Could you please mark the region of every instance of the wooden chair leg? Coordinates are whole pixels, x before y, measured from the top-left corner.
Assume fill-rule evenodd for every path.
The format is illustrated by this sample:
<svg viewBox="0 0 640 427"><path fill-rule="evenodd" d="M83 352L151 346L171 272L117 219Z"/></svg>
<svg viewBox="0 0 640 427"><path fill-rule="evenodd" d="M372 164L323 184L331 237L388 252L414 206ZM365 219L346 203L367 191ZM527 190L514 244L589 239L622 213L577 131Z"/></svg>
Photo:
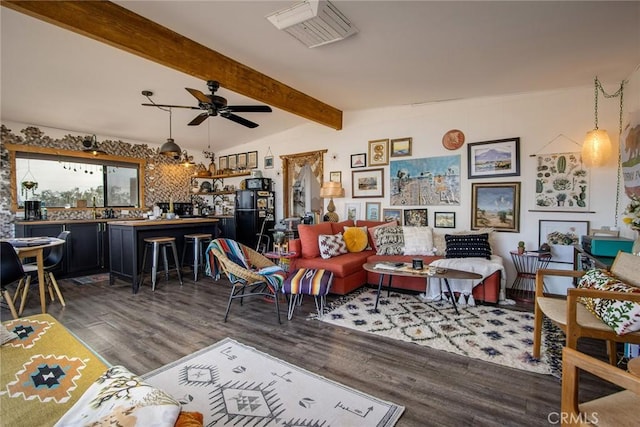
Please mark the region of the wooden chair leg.
<svg viewBox="0 0 640 427"><path fill-rule="evenodd" d="M535 303L534 324L534 331L533 354L533 358L539 359L540 357L541 340L543 319L543 314L541 309Z"/></svg>
<svg viewBox="0 0 640 427"><path fill-rule="evenodd" d="M20 306L18 314L21 316L23 312L26 303L29 290L31 283L31 277L32 276L28 275L27 276L21 299Z"/></svg>
<svg viewBox="0 0 640 427"><path fill-rule="evenodd" d="M49 276L50 273L45 272L45 280L48 292L49 292L50 299L52 302L55 301L54 291L52 285L52 283Z"/></svg>
<svg viewBox="0 0 640 427"><path fill-rule="evenodd" d="M59 286L52 272L48 272L50 281L51 285L52 284L55 291L63 307L67 305L66 304L61 292L59 288Z"/></svg>
<svg viewBox="0 0 640 427"><path fill-rule="evenodd" d="M617 366L617 347L616 342L612 340L608 340L607 342L607 346L609 355L609 361L612 366Z"/></svg>
<svg viewBox="0 0 640 427"><path fill-rule="evenodd" d="M14 319L18 319L18 314L15 307L13 303L13 300L8 290L4 290L3 292L2 290L2 295L6 302Z"/></svg>
<svg viewBox="0 0 640 427"><path fill-rule="evenodd" d="M14 294L12 298L12 302L14 303L14 307L20 293L25 285L26 277L25 277L21 279L20 280L17 286Z"/></svg>

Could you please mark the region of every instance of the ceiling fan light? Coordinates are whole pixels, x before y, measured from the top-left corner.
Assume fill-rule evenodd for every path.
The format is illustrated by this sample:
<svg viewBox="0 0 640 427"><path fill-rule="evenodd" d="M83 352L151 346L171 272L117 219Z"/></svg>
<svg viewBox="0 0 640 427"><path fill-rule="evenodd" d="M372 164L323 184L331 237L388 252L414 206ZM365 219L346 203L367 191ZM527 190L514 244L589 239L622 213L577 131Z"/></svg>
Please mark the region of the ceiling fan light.
<svg viewBox="0 0 640 427"><path fill-rule="evenodd" d="M611 152L611 142L606 130L599 129L595 129L587 133L582 149L582 160L586 166L593 167L601 166L605 164L610 156Z"/></svg>
<svg viewBox="0 0 640 427"><path fill-rule="evenodd" d="M179 146L175 143L173 138L168 138L166 142L160 147L159 153L165 155L169 157L175 157L173 158L179 157L182 151Z"/></svg>

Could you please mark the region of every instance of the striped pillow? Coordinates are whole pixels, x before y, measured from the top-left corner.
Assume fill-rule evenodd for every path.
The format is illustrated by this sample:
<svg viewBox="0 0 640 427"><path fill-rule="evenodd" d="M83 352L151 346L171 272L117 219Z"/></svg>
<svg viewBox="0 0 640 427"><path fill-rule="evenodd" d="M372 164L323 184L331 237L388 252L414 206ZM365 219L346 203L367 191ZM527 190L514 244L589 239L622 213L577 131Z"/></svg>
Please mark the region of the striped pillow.
<svg viewBox="0 0 640 427"><path fill-rule="evenodd" d="M482 234L454 235L445 234L446 248L446 258L462 258L477 257L490 259L492 254L491 247L488 240L488 236L487 232Z"/></svg>

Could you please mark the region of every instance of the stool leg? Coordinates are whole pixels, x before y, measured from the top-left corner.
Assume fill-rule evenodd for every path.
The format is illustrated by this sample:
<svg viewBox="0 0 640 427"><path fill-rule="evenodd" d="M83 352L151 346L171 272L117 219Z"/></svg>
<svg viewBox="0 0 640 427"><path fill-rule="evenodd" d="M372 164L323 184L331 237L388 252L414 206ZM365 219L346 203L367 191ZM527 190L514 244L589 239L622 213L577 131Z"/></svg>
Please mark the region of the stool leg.
<svg viewBox="0 0 640 427"><path fill-rule="evenodd" d="M140 278L138 286L138 290L142 285L144 280L144 272L146 263L146 259L148 251L148 248L149 244L145 243L143 254L142 266L141 267L140 274Z"/></svg>
<svg viewBox="0 0 640 427"><path fill-rule="evenodd" d="M296 304L298 304L298 299L300 295L298 294L292 294L289 300L288 309L288 314L287 316L288 320L291 320L294 312L295 310Z"/></svg>
<svg viewBox="0 0 640 427"><path fill-rule="evenodd" d="M152 291L155 291L156 279L158 265L159 249L159 244L155 242L153 244L153 253L152 258L153 256L152 271Z"/></svg>
<svg viewBox="0 0 640 427"><path fill-rule="evenodd" d="M180 267L178 263L177 247L176 246L175 242L171 242L171 246L174 258L174 261L176 265L176 271L178 276L179 282L182 287L183 283L180 271Z"/></svg>
<svg viewBox="0 0 640 427"><path fill-rule="evenodd" d="M165 275L165 280L168 281L169 279L169 271L168 264L167 251L167 247L166 245L162 245L163 263ZM174 261L178 262L177 261L177 257L174 257Z"/></svg>
<svg viewBox="0 0 640 427"><path fill-rule="evenodd" d="M182 253L180 266L182 267L184 266L184 262L186 251L188 244L190 241L190 239L185 238L184 243L183 249Z"/></svg>
<svg viewBox="0 0 640 427"><path fill-rule="evenodd" d="M200 251L200 242L199 238L195 238L194 241L193 250L194 254L193 263L194 281L197 282L198 278L199 261Z"/></svg>

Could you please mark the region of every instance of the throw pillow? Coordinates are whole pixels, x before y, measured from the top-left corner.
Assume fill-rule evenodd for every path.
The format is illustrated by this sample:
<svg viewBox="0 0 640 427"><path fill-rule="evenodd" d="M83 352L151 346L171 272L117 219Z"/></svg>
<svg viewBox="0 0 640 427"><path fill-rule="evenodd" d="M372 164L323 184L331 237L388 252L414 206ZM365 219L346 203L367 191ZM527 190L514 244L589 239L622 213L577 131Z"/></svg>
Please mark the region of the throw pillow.
<svg viewBox="0 0 640 427"><path fill-rule="evenodd" d="M482 234L454 235L445 234L446 248L446 258L462 258L477 257L489 259L491 258L492 251L488 241L488 236L487 232Z"/></svg>
<svg viewBox="0 0 640 427"><path fill-rule="evenodd" d="M403 229L399 226L381 226L379 227L375 227L375 246L377 255L403 255L404 242Z"/></svg>
<svg viewBox="0 0 640 427"><path fill-rule="evenodd" d="M374 225L367 225L368 229L369 241L369 245L373 250L377 250L375 242L376 241L375 234L375 230L380 227L398 226L397 221L396 222L395 220L387 223L379 223L375 222L379 225L372 226ZM362 226L363 221L358 221L359 226Z"/></svg>
<svg viewBox="0 0 640 427"><path fill-rule="evenodd" d="M327 222L311 225L299 225L297 229L299 235L301 247L301 256L304 258L316 258L321 255L318 245L318 236L322 234L328 235L332 233L331 223Z"/></svg>
<svg viewBox="0 0 640 427"><path fill-rule="evenodd" d="M328 259L339 255L348 253L347 247L341 233L333 235L320 235L318 238L318 243L320 255L323 259Z"/></svg>
<svg viewBox="0 0 640 427"><path fill-rule="evenodd" d="M368 248L368 238L367 227L344 227L344 232L343 237L346 244L347 250L350 252L361 252Z"/></svg>
<svg viewBox="0 0 640 427"><path fill-rule="evenodd" d="M618 335L622 335L640 330L640 304L631 301L597 298L582 298L582 301L586 308L605 323L611 327ZM608 271L599 269L594 269L586 272L578 282L578 287L583 288L590 288L599 290L632 293L640 293L640 288L625 283L619 280Z"/></svg>
<svg viewBox="0 0 640 427"><path fill-rule="evenodd" d="M404 255L433 255L434 253L432 229L430 227L408 226L403 226L404 246L403 251Z"/></svg>

